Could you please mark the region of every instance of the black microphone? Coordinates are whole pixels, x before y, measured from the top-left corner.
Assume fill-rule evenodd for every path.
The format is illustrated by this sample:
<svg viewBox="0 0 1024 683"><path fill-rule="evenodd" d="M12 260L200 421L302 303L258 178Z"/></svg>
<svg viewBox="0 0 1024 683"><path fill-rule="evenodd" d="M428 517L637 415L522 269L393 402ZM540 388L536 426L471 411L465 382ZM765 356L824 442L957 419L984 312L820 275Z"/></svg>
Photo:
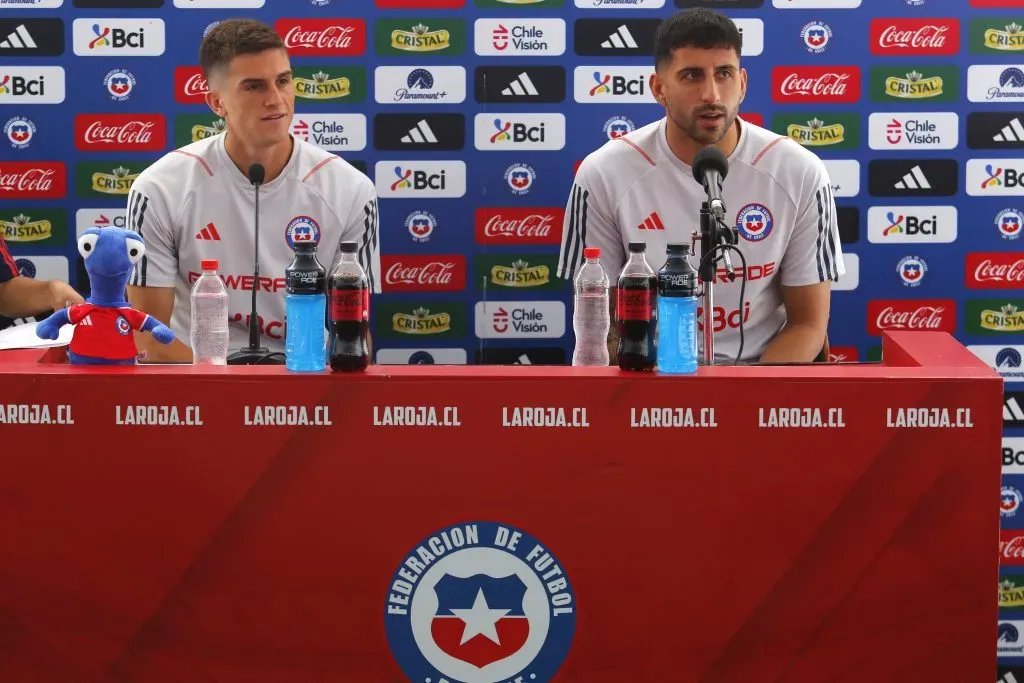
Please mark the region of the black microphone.
<svg viewBox="0 0 1024 683"><path fill-rule="evenodd" d="M709 207L718 220L724 222L725 207L722 197L722 184L728 172L728 161L722 152L716 147L710 146L703 148L694 158L692 166L693 177L703 186L708 197Z"/></svg>
<svg viewBox="0 0 1024 683"><path fill-rule="evenodd" d="M257 294L259 287L259 264L258 260L259 244L259 189L265 178L265 167L258 163L253 163L248 170L248 179L255 189L254 234L254 274L249 325L249 343L247 347L229 355L227 361L228 365L249 365L263 363L271 355L268 348L260 346L259 320L257 310Z"/></svg>

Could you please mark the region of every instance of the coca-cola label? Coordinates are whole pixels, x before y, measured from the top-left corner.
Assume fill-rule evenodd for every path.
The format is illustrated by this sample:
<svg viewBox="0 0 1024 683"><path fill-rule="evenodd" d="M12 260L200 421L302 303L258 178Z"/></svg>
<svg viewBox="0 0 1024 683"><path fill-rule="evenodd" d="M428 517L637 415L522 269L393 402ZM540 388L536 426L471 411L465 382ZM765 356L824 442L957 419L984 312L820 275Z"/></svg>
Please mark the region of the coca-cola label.
<svg viewBox="0 0 1024 683"><path fill-rule="evenodd" d="M871 21L870 30L871 36L870 40L872 53L882 55L952 55L960 51L960 32L959 21L954 18L876 18Z"/></svg>
<svg viewBox="0 0 1024 683"><path fill-rule="evenodd" d="M164 116L159 114L78 114L75 119L75 139L77 149L84 151L163 151L166 147L166 121Z"/></svg>
<svg viewBox="0 0 1024 683"><path fill-rule="evenodd" d="M466 283L466 270L465 257L461 255L389 255L381 257L383 277L382 288L384 292L419 291L446 291L451 292L464 291Z"/></svg>
<svg viewBox="0 0 1024 683"><path fill-rule="evenodd" d="M67 171L65 162L28 161L0 161L0 199L52 199L66 197Z"/></svg>
<svg viewBox="0 0 1024 683"><path fill-rule="evenodd" d="M617 289L616 321L650 321L652 314L652 302L651 289Z"/></svg>
<svg viewBox="0 0 1024 683"><path fill-rule="evenodd" d="M868 303L867 321L868 333L878 335L886 331L942 331L953 334L956 330L956 302L951 299L917 299L913 300L873 300Z"/></svg>
<svg viewBox="0 0 1024 683"><path fill-rule="evenodd" d="M366 287L361 289L336 289L330 291L330 313L332 322L353 321L361 322L369 320L369 312L370 292Z"/></svg>
<svg viewBox="0 0 1024 683"><path fill-rule="evenodd" d="M353 18L321 19L304 18L282 18L275 21L275 29L284 39L287 48L291 56L316 55L357 56L364 53L366 46L366 25L364 20Z"/></svg>
<svg viewBox="0 0 1024 683"><path fill-rule="evenodd" d="M1024 289L1024 252L993 252L989 253L969 253L966 257L965 274L967 287L975 289Z"/></svg>
<svg viewBox="0 0 1024 683"><path fill-rule="evenodd" d="M861 93L861 78L859 66L779 66L772 69L772 95L774 100L780 102L824 102L851 103L859 100Z"/></svg>
<svg viewBox="0 0 1024 683"><path fill-rule="evenodd" d="M1000 531L999 550L999 565L1024 565L1024 531L1004 529Z"/></svg>
<svg viewBox="0 0 1024 683"><path fill-rule="evenodd" d="M476 240L478 244L507 245L511 244L520 245L557 245L561 243L564 209L560 208L540 208L534 207L522 208L500 207L477 208L475 215L475 230Z"/></svg>
<svg viewBox="0 0 1024 683"><path fill-rule="evenodd" d="M177 102L185 104L205 104L205 95L208 91L208 84L200 66L177 66L174 73L174 95Z"/></svg>

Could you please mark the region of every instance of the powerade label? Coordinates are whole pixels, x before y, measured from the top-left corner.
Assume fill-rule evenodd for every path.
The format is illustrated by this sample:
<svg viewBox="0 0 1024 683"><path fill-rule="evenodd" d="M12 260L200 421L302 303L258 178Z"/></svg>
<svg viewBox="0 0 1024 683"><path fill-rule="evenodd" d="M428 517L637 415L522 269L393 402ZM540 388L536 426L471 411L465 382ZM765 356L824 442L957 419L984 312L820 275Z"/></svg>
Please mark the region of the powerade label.
<svg viewBox="0 0 1024 683"><path fill-rule="evenodd" d="M325 274L323 270L292 270L290 269L286 271L286 284L288 291L292 293L310 294L323 293L326 282Z"/></svg>
<svg viewBox="0 0 1024 683"><path fill-rule="evenodd" d="M369 289L348 289L346 290L332 290L330 300L332 321L367 321L369 314Z"/></svg>
<svg viewBox="0 0 1024 683"><path fill-rule="evenodd" d="M616 316L618 320L647 321L651 320L651 291L647 289L637 290L631 290L619 289L617 293L617 299Z"/></svg>

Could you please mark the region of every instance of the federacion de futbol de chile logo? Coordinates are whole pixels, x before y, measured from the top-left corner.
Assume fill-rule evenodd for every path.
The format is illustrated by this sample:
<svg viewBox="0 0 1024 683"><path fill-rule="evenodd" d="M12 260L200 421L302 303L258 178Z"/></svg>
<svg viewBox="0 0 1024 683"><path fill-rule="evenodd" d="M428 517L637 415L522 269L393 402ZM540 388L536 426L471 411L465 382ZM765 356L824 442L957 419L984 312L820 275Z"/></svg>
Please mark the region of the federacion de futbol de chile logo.
<svg viewBox="0 0 1024 683"><path fill-rule="evenodd" d="M389 582L385 604L385 630L393 656L411 683L548 683L561 667L571 647L576 625L575 595L566 571L552 551L526 532L506 524L490 522L467 522L437 530L406 554Z"/></svg>

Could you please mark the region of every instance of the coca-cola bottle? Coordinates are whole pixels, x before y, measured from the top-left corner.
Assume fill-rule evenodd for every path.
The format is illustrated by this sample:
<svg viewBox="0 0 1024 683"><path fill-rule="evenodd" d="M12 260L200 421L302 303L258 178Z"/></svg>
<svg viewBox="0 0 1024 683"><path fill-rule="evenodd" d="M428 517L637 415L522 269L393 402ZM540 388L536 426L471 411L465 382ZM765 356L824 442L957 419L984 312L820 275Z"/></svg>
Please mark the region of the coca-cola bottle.
<svg viewBox="0 0 1024 683"><path fill-rule="evenodd" d="M645 257L646 244L642 242L629 242L629 258L619 275L617 286L616 319L617 345L617 361L621 370L648 371L654 369L657 359L657 277Z"/></svg>
<svg viewBox="0 0 1024 683"><path fill-rule="evenodd" d="M343 242L340 247L341 253L340 259L332 270L328 280L328 288L330 299L330 331L329 348L330 366L333 371L364 371L369 363L369 351L367 339L369 324L369 295L368 278L356 258L357 246L356 242Z"/></svg>

